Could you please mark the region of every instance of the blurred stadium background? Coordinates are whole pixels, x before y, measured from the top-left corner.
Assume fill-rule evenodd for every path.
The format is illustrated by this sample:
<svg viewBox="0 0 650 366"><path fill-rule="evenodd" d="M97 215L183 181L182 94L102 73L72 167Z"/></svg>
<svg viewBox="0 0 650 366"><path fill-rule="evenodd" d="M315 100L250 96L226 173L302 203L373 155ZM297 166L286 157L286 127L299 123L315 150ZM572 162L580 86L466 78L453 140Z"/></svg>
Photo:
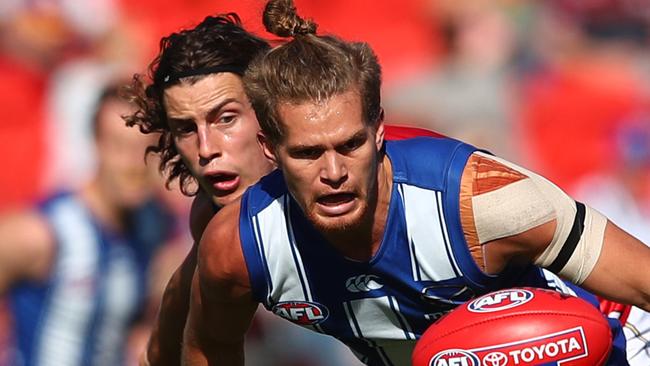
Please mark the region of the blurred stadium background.
<svg viewBox="0 0 650 366"><path fill-rule="evenodd" d="M366 40L377 52L384 71L383 99L388 123L422 126L473 143L545 175L571 193L612 217L615 222L650 244L650 0L295 0L300 13L320 23L320 32L332 32L350 40ZM262 0L1 0L0 11L0 213L29 204L60 187L77 187L92 174L94 166L92 139L89 126L93 104L103 86L110 81L146 71L147 64L156 54L160 38L181 28L193 26L209 14L237 11L247 28L265 36L261 23ZM337 352L318 352L331 347L293 333L295 329L264 320L252 331L249 365L341 365ZM170 248L164 248L154 267L159 289L190 246L188 234ZM187 223L188 201L177 191L167 192L161 187L158 196L179 216L179 222ZM5 310L0 327L0 365L12 348L11 315ZM131 352L135 355L141 349L146 329L134 330ZM287 338L266 337L277 332L287 334Z"/></svg>

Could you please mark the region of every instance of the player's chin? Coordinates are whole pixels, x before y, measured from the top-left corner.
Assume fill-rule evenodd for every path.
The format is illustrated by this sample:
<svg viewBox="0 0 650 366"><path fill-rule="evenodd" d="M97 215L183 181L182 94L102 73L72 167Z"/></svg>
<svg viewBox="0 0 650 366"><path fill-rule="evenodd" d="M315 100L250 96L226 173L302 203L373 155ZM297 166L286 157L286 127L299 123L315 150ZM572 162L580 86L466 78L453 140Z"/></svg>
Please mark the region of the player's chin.
<svg viewBox="0 0 650 366"><path fill-rule="evenodd" d="M316 228L323 232L334 233L341 233L360 226L362 215L361 208L341 215L329 215L321 213L316 210L311 212L310 219Z"/></svg>
<svg viewBox="0 0 650 366"><path fill-rule="evenodd" d="M149 199L150 195L146 190L136 189L120 189L114 196L115 203L119 206L125 209L135 209L142 205Z"/></svg>
<svg viewBox="0 0 650 366"><path fill-rule="evenodd" d="M235 201L243 194L242 190L238 189L236 190L227 192L219 191L213 191L212 193L213 201L217 206L222 207Z"/></svg>

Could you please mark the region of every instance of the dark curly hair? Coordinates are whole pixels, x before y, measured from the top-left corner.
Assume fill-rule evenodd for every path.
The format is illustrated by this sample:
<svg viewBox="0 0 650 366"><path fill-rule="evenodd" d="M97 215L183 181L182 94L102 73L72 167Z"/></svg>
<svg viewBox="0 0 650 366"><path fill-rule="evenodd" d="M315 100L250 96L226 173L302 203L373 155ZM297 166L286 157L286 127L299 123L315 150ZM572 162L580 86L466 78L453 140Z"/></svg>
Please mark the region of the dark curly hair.
<svg viewBox="0 0 650 366"><path fill-rule="evenodd" d="M230 71L239 70L243 73L252 59L259 53L269 49L269 44L264 40L244 30L237 14L229 13L215 16L208 16L194 28L179 31L161 39L159 54L148 67L148 78L140 74L135 74L130 85L127 89L127 97L137 108L136 112L124 118L128 126L137 126L144 134L161 133L157 145L149 146L146 153L160 154L159 170L167 176L166 186L169 186L174 179L179 178L181 192L186 195L193 196L198 192L196 181L189 169L182 160L174 143L163 102L164 89L182 81L193 84L217 68L226 66Z"/></svg>

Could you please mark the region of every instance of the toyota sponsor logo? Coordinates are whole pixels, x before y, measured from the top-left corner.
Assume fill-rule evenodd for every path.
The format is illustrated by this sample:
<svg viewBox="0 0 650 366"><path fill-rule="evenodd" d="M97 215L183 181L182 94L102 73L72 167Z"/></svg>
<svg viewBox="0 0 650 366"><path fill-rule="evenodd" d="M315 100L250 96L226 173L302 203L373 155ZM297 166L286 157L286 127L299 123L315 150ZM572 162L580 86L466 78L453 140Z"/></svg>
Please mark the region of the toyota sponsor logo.
<svg viewBox="0 0 650 366"><path fill-rule="evenodd" d="M286 302L280 302L273 306L272 311L273 313L294 323L301 325L313 325L318 324L326 320L329 314L328 309L324 305L312 302L294 301L288 301Z"/></svg>
<svg viewBox="0 0 650 366"><path fill-rule="evenodd" d="M348 291L355 293L362 292L367 292L379 289L383 287L383 285L380 281L379 277L375 275L365 275L354 276L347 279L345 285Z"/></svg>
<svg viewBox="0 0 650 366"><path fill-rule="evenodd" d="M530 365L561 365L566 362L589 356L583 328L575 327L564 331L520 341L466 350L453 349L440 352L431 359L430 366L449 366L453 365L464 366L507 366Z"/></svg>
<svg viewBox="0 0 650 366"><path fill-rule="evenodd" d="M481 366L479 359L476 355L471 352L465 350L459 349L450 349L437 353L431 360L429 364L431 366Z"/></svg>
<svg viewBox="0 0 650 366"><path fill-rule="evenodd" d="M526 303L533 299L534 295L531 291L523 289L509 289L495 292L482 296L474 300L467 305L468 311L479 313L496 312L508 309L525 304Z"/></svg>
<svg viewBox="0 0 650 366"><path fill-rule="evenodd" d="M483 366L506 366L508 362L508 357L505 353L501 352L491 352L483 357L482 362L483 360Z"/></svg>

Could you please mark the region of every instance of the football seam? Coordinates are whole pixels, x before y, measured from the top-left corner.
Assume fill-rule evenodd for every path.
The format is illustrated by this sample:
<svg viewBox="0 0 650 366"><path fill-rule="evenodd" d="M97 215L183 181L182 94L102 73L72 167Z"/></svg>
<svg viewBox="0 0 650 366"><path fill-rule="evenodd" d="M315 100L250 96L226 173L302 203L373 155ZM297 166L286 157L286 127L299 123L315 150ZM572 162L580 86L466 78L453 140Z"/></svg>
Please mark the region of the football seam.
<svg viewBox="0 0 650 366"><path fill-rule="evenodd" d="M465 329L470 326L479 325L496 321L501 319L518 317L530 315L558 315L568 317L573 317L591 321L592 322L601 325L610 330L610 345L611 343L611 330L608 325L602 324L597 320L593 319L593 318L578 314L556 312L536 311L532 311L524 313L506 314L496 317L479 321L474 323L469 324L461 328L457 328L441 334L435 338L426 340L429 342L420 349L424 351L430 348L434 345L436 341L444 337L461 331Z"/></svg>

